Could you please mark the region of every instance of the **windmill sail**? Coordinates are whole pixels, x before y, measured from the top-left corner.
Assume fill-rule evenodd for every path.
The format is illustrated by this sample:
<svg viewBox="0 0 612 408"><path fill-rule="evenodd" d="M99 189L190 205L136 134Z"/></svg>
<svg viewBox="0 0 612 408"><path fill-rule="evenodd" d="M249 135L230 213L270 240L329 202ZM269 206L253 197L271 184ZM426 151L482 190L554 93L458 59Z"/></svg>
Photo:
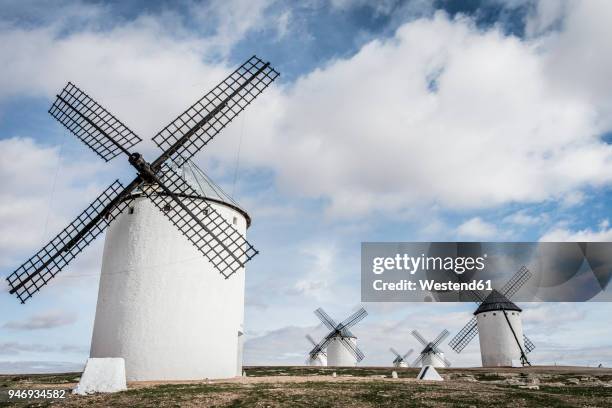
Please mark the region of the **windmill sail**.
<svg viewBox="0 0 612 408"><path fill-rule="evenodd" d="M477 322L476 316L472 318L458 333L449 343L450 347L458 353L460 353L478 333Z"/></svg>
<svg viewBox="0 0 612 408"><path fill-rule="evenodd" d="M523 340L526 352L527 353L529 353L535 349L535 345L534 344L527 336L523 335Z"/></svg>
<svg viewBox="0 0 612 408"><path fill-rule="evenodd" d="M411 333L423 346L427 346L429 343L417 330L413 330Z"/></svg>
<svg viewBox="0 0 612 408"><path fill-rule="evenodd" d="M49 113L104 160L108 161L131 148L142 140L114 116L71 82L68 82L51 107Z"/></svg>
<svg viewBox="0 0 612 408"><path fill-rule="evenodd" d="M246 262L250 260L257 254L257 250L228 222L207 202L198 198L197 192L186 182L168 165L164 165L161 171L163 191L158 190L157 185L142 189L143 194L147 196L185 237L214 265L219 272L227 278L242 268Z"/></svg>
<svg viewBox="0 0 612 408"><path fill-rule="evenodd" d="M46 246L7 278L11 294L16 294L22 304L50 280L108 226L113 217L109 215L111 211L123 209L130 194L137 188L156 205L196 248L227 278L241 268L258 253L250 243L191 187L175 173L167 162L169 158L180 159L183 163L193 156L278 77L279 73L254 55L216 87L152 139L165 151L150 164L137 152L127 151L141 140L131 130L70 81L54 102L49 113L107 162L123 152L138 172L138 176L121 192L121 183L115 182L63 231Z"/></svg>
<svg viewBox="0 0 612 408"><path fill-rule="evenodd" d="M442 365L446 367L450 367L451 363L442 355L442 351L438 347L450 333L444 328L434 340L430 342L425 339L417 330L413 330L411 333L424 347L417 358L413 361L412 366L416 367L421 364L425 364L425 360L431 361L435 359Z"/></svg>
<svg viewBox="0 0 612 408"><path fill-rule="evenodd" d="M506 297L509 298L513 297L524 284L530 279L532 275L530 271L523 265L504 286L500 292Z"/></svg>
<svg viewBox="0 0 612 408"><path fill-rule="evenodd" d="M350 332L349 328L354 326L364 318L367 316L367 311L363 308L361 308L340 323L336 323L322 308L319 308L314 311L315 314L320 320L330 331L312 350L324 350L332 341L337 340L351 353L357 362L362 361L365 356L363 352L350 340L356 337Z"/></svg>
<svg viewBox="0 0 612 408"><path fill-rule="evenodd" d="M121 201L130 190L124 189L119 181L115 181L99 196L74 220L38 252L6 278L9 285L9 293L16 295L22 304L44 286L54 277L100 234L104 231L115 216L120 213L127 204Z"/></svg>
<svg viewBox="0 0 612 408"><path fill-rule="evenodd" d="M364 353L355 345L345 337L341 337L340 339L341 343L345 346L345 348L351 352L355 358L357 362L358 362L362 361L365 357Z"/></svg>
<svg viewBox="0 0 612 408"><path fill-rule="evenodd" d="M154 169L168 158L180 157L184 160L188 160L207 144L278 77L279 73L254 55L232 73L228 77L169 124L152 139L165 152L153 164Z"/></svg>
<svg viewBox="0 0 612 408"><path fill-rule="evenodd" d="M337 325L333 319L321 308L319 308L314 311L315 314L321 321L329 330L335 330Z"/></svg>
<svg viewBox="0 0 612 408"><path fill-rule="evenodd" d="M400 355L400 353L392 347L388 350L395 355L395 359L393 361L394 364L406 363L407 362L407 358L412 354L413 350L414 349L411 349L403 355Z"/></svg>

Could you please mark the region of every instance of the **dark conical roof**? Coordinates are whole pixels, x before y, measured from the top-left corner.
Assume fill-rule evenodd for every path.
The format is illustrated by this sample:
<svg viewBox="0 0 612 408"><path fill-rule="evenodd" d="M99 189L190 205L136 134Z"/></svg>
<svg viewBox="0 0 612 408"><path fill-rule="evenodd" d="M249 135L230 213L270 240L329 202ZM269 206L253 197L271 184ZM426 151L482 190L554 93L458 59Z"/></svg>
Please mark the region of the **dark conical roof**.
<svg viewBox="0 0 612 408"><path fill-rule="evenodd" d="M520 312L523 311L518 306L501 293L494 289L485 299L480 305L474 313L476 315L484 312L502 310L512 310Z"/></svg>

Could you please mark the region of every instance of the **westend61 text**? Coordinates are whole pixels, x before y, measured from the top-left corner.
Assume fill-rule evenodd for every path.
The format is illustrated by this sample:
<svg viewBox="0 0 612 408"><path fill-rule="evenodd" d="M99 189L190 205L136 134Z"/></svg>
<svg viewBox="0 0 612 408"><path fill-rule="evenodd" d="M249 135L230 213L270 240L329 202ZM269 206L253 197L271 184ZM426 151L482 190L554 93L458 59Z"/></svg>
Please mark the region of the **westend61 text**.
<svg viewBox="0 0 612 408"><path fill-rule="evenodd" d="M446 282L437 282L433 280L418 280L418 288L416 282L410 281L405 279L395 282L385 282L382 280L373 280L373 289L377 291L413 291L417 290L430 291L482 291L484 290L491 291L492 287L491 280L474 280L470 282L454 282L450 281Z"/></svg>

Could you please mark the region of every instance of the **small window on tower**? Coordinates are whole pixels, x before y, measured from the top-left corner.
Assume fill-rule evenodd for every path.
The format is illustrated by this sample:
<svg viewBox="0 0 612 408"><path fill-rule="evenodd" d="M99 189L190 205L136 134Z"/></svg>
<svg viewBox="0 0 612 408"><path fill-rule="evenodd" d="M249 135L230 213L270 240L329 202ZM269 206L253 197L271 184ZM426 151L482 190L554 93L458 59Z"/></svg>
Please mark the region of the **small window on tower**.
<svg viewBox="0 0 612 408"><path fill-rule="evenodd" d="M234 224L232 225L237 225L237 217L234 216L233 219L232 223Z"/></svg>
<svg viewBox="0 0 612 408"><path fill-rule="evenodd" d="M134 212L134 207L129 207L129 211L128 212L129 214L133 214Z"/></svg>
<svg viewBox="0 0 612 408"><path fill-rule="evenodd" d="M495 314L497 313L493 313L493 316L497 315Z"/></svg>

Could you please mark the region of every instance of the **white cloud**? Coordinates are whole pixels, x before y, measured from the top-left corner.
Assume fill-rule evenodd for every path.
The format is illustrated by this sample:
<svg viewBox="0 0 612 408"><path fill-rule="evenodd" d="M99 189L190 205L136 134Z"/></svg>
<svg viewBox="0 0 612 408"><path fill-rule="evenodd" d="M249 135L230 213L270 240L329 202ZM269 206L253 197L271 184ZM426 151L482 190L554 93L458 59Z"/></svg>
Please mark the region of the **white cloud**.
<svg viewBox="0 0 612 408"><path fill-rule="evenodd" d="M377 15L391 16L393 18L400 16L405 19L407 16L424 15L432 13L434 9L434 0L411 0L407 1L387 0L381 0L374 2L366 0L331 0L330 3L334 9L344 12L351 9L368 7Z"/></svg>
<svg viewBox="0 0 612 408"><path fill-rule="evenodd" d="M434 204L443 208L487 208L514 202L527 203L578 195L582 188L609 183L612 178L612 148L596 138L612 120L602 95L609 95L612 85L600 71L609 72L609 43L588 37L605 33L604 19L595 15L590 22L582 5L568 10L566 31L524 41L503 35L498 29L479 30L467 19L450 20L442 13L402 25L392 39L371 41L351 58L332 61L281 90L271 89L243 116L247 127L241 159L244 165L273 169L278 183L284 190L302 196L326 199L330 216L362 215L374 211L397 212ZM0 29L0 62L6 67L0 80L1 98L22 94L52 96L69 78L82 86L145 138L154 133L232 69L223 61L212 63L201 57L220 45L218 39L168 31L162 20L147 16L105 31L86 30L62 36L56 26L26 30L10 27ZM250 19L236 30L243 35L257 28L270 5L265 0L238 9L224 8L219 34L246 13ZM220 159L222 166L231 167L235 160L236 126L231 127L208 149L206 157ZM574 61L581 61L576 52L588 53L593 72L581 68L580 75L558 67L567 65L570 51ZM587 77L596 75L597 87ZM610 7L602 6L603 16Z"/></svg>
<svg viewBox="0 0 612 408"><path fill-rule="evenodd" d="M276 28L280 37L287 33L288 15L286 11L280 13L276 20L272 18L267 19L266 11L276 2L272 0L252 0L248 1L234 0L214 0L203 4L197 3L192 4L191 11L197 22L214 27L214 35L207 39L213 50L218 51L223 55L227 54L235 44L244 38L246 34L252 31L262 30L270 25L271 20L277 24Z"/></svg>
<svg viewBox="0 0 612 408"><path fill-rule="evenodd" d="M510 215L503 218L504 223L510 223L526 227L535 225L540 224L544 222L548 219L548 215L544 213L533 215L524 210L520 210Z"/></svg>
<svg viewBox="0 0 612 408"><path fill-rule="evenodd" d="M48 345L42 344L24 344L16 342L6 342L0 343L0 355L8 354L9 355L13 355L17 354L21 352L33 352L37 353L42 352L49 352L54 350L54 348Z"/></svg>
<svg viewBox="0 0 612 408"><path fill-rule="evenodd" d="M245 344L244 365L260 365L263 361L267 364L286 365L292 364L303 365L306 358L309 347L312 348L304 336L312 332L312 328L293 327L293 326L278 329L257 337L247 338Z"/></svg>
<svg viewBox="0 0 612 408"><path fill-rule="evenodd" d="M539 15L550 14L549 20L560 20L561 31L551 33L541 44L541 52L545 63L544 68L551 81L555 85L560 97L568 96L585 100L598 108L598 117L593 119L609 129L612 125L612 100L609 95L612 88L612 79L609 74L612 67L611 45L609 39L612 35L612 3L605 0L582 1L571 0L555 6L545 2L540 3L553 10L541 11Z"/></svg>
<svg viewBox="0 0 612 408"><path fill-rule="evenodd" d="M205 64L200 57L208 47L207 41L190 38L177 38L166 31L162 21L144 17L126 26L120 26L108 31L82 31L63 36L56 27L46 27L29 30L16 28L0 29L0 59L5 67L5 75L0 81L0 100L17 95L52 97L70 80L86 91L146 140L202 95L203 91L222 79L230 69L222 64ZM30 64L35 55L40 63Z"/></svg>
<svg viewBox="0 0 612 408"><path fill-rule="evenodd" d="M457 233L460 237L475 238L493 238L499 234L499 233L495 225L484 221L479 217L474 217L463 223L457 228Z"/></svg>
<svg viewBox="0 0 612 408"><path fill-rule="evenodd" d="M15 258L33 250L58 233L65 224L87 205L89 201L101 193L103 186L96 181L98 177L103 174L103 162L84 160L67 160L61 155L60 148L41 145L28 138L11 138L0 140L0 178L3 184L0 193L0 223L2 230L0 237L0 265L6 265L15 262Z"/></svg>
<svg viewBox="0 0 612 408"><path fill-rule="evenodd" d="M572 230L562 226L557 226L546 232L539 240L543 242L608 242L612 240L612 228L609 228L609 224L608 220L601 220L598 230L587 228L579 230Z"/></svg>
<svg viewBox="0 0 612 408"><path fill-rule="evenodd" d="M566 194L562 197L562 201L561 203L562 207L567 208L578 206L584 203L587 197L586 194L580 191L574 191Z"/></svg>
<svg viewBox="0 0 612 408"><path fill-rule="evenodd" d="M290 295L304 295L319 300L326 298L332 295L333 288L335 281L333 277L339 275L334 273L338 255L334 245L330 244L325 245L321 244L306 246L301 252L306 261L307 272L300 277L291 287L286 290L286 293Z"/></svg>
<svg viewBox="0 0 612 408"><path fill-rule="evenodd" d="M50 353L59 351L69 353L85 354L89 352L89 347L80 346L69 344L58 346L53 346L46 344L38 344L22 343L14 341L0 343L0 355L15 355L21 353ZM0 368L3 363L4 362L0 362Z"/></svg>
<svg viewBox="0 0 612 408"><path fill-rule="evenodd" d="M576 322L583 320L587 311L575 308L571 303L533 303L524 309L522 315L523 323L532 330L536 329L543 330L558 330L563 327L571 326Z"/></svg>
<svg viewBox="0 0 612 408"><path fill-rule="evenodd" d="M564 14L566 13L569 1L565 0L540 0L535 2L535 8L527 17L525 30L528 36L535 36L540 35L548 30L554 29L556 25L560 24ZM524 0L523 3L527 3Z"/></svg>
<svg viewBox="0 0 612 408"><path fill-rule="evenodd" d="M290 10L284 10L278 17L277 23L278 25L277 34L277 38L279 39L284 37L288 34L292 20L292 14Z"/></svg>
<svg viewBox="0 0 612 408"><path fill-rule="evenodd" d="M48 311L31 316L24 320L6 322L2 327L5 329L30 331L31 330L50 329L63 326L70 325L76 322L77 318L76 314L71 312L59 311Z"/></svg>
<svg viewBox="0 0 612 408"><path fill-rule="evenodd" d="M84 367L82 363L51 361L0 361L0 373L5 374L20 374L43 373L81 372ZM77 374L75 377L75 382L79 379Z"/></svg>
<svg viewBox="0 0 612 408"><path fill-rule="evenodd" d="M249 117L252 136L246 142L244 160L252 164L274 167L281 186L290 191L308 196L329 198L329 212L337 216L362 214L375 210L398 212L404 208L437 205L447 208L489 208L513 202L528 203L560 198L589 186L599 186L612 180L612 148L596 137L607 128L602 123L600 106L589 95L573 92L571 81L549 80L551 45L543 50L538 40L522 41L493 29L486 31L476 29L468 19L450 20L441 12L433 18L419 20L403 25L392 40L368 42L354 57L335 61L301 78L282 94L274 111L269 106L253 107L259 113ZM585 45L595 56L609 49L608 45L594 42L594 46ZM436 93L428 90L428 81L435 81ZM603 89L610 89L604 81Z"/></svg>

